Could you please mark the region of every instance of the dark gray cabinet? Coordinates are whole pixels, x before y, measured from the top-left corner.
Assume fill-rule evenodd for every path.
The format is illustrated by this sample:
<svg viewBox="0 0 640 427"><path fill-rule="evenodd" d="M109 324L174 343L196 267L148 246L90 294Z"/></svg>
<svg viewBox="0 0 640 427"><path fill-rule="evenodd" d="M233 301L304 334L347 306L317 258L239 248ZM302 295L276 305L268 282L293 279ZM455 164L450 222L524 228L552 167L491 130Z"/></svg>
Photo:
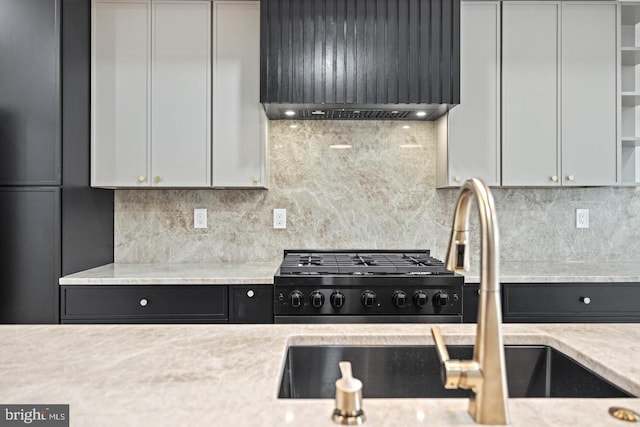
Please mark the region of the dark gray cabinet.
<svg viewBox="0 0 640 427"><path fill-rule="evenodd" d="M551 323L564 322L640 322L640 284L636 283L554 283L550 284L503 284L503 318L505 322L547 322Z"/></svg>
<svg viewBox="0 0 640 427"><path fill-rule="evenodd" d="M0 185L60 185L61 162L60 137L60 71L59 67L60 37L60 0L2 0L0 4L0 89Z"/></svg>
<svg viewBox="0 0 640 427"><path fill-rule="evenodd" d="M640 322L640 283L628 282L622 283L506 283L501 285L503 323L591 323ZM476 323L477 317L479 284L465 284L463 291L463 323Z"/></svg>
<svg viewBox="0 0 640 427"><path fill-rule="evenodd" d="M89 188L90 154L90 67L90 2L83 0L0 0L0 319L0 323L59 323L59 290L58 281L61 276L113 261L113 191Z"/></svg>
<svg viewBox="0 0 640 427"><path fill-rule="evenodd" d="M245 286L207 285L61 285L61 323L273 323L273 287L268 285Z"/></svg>
<svg viewBox="0 0 640 427"><path fill-rule="evenodd" d="M58 316L58 293L54 284L60 270L60 189L52 187L6 188L0 187L0 229L2 237L0 243L0 323L54 323Z"/></svg>

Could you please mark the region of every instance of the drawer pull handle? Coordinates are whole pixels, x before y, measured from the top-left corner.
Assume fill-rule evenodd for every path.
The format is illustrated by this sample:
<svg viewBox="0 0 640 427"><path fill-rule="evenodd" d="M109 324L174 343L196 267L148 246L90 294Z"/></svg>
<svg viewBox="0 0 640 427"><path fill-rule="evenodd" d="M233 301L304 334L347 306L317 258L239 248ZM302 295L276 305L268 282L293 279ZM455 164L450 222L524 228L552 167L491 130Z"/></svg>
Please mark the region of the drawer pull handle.
<svg viewBox="0 0 640 427"><path fill-rule="evenodd" d="M139 301L140 306L144 307L148 305L148 300L145 298L144 298Z"/></svg>
<svg viewBox="0 0 640 427"><path fill-rule="evenodd" d="M255 295L255 294L254 290L248 290L247 293L246 293L249 298L253 298Z"/></svg>
<svg viewBox="0 0 640 427"><path fill-rule="evenodd" d="M587 296L579 298L581 299L579 300L586 305L588 305L592 302L591 301L590 297Z"/></svg>

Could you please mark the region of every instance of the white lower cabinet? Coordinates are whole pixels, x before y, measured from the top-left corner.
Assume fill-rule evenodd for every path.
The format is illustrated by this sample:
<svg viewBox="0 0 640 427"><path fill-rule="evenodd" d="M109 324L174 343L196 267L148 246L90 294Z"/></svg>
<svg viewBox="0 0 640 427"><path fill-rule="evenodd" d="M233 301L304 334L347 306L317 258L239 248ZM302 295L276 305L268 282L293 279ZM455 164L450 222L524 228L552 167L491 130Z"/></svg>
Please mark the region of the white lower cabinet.
<svg viewBox="0 0 640 427"><path fill-rule="evenodd" d="M577 186L614 185L618 182L617 163L618 152L616 103L617 83L617 27L616 22L617 6L616 2L538 2L504 1L503 5L502 108L502 184L506 186Z"/></svg>
<svg viewBox="0 0 640 427"><path fill-rule="evenodd" d="M437 169L436 180L437 187L460 186L467 178L476 177L483 179L490 186L500 186L500 51L500 1L469 1L461 3L461 23L460 46L461 74L460 79L461 103L439 119L436 125L437 139Z"/></svg>

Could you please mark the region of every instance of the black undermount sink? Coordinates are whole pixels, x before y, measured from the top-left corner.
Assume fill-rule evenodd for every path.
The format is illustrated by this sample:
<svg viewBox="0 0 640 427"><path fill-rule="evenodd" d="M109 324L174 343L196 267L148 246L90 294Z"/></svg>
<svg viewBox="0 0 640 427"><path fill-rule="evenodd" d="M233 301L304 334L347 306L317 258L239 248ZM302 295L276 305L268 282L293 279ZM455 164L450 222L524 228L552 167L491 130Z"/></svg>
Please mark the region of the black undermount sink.
<svg viewBox="0 0 640 427"><path fill-rule="evenodd" d="M442 384L440 364L434 345L416 345L412 346L289 346L280 385L279 398L335 398L335 382L340 376L338 365L339 361L351 361L354 376L363 381L363 398L446 398L469 397L470 390L446 390ZM539 398L585 398L634 397L552 347L544 346L505 346L505 354L509 393L512 398L534 397ZM447 346L451 359L472 359L473 346Z"/></svg>

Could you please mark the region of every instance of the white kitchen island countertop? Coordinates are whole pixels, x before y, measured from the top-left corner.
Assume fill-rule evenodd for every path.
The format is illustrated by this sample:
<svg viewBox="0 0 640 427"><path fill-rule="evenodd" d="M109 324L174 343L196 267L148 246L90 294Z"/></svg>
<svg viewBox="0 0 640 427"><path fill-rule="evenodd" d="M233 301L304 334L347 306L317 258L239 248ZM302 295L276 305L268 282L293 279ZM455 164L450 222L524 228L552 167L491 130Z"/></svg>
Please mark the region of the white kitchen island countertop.
<svg viewBox="0 0 640 427"><path fill-rule="evenodd" d="M70 426L148 426L152 427L201 426L244 427L277 426L335 427L330 418L334 404L333 399L309 400L277 399L277 393L286 346L292 344L433 344L428 325L407 325L4 325L0 326L0 404L70 404ZM503 326L505 344L540 344L551 345L637 396L640 392L640 324L508 324ZM609 406L625 406L640 413L640 399L509 399L512 426L626 426L631 424L613 419L608 414ZM466 412L467 399L366 399L366 383L364 394L365 426L475 426ZM448 345L474 343L475 324L441 325L444 338Z"/></svg>

